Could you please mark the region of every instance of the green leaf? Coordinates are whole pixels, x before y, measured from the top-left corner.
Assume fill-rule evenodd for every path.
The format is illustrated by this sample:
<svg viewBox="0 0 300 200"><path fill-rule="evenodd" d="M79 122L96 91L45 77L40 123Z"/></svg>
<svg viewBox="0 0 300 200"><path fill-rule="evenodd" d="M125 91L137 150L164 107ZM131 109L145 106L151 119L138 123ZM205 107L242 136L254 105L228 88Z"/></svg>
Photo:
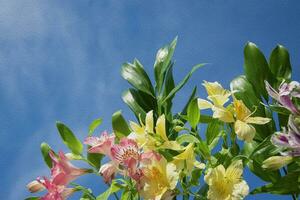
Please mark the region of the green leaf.
<svg viewBox="0 0 300 200"><path fill-rule="evenodd" d="M102 118L97 118L99 119L96 119L90 124L89 129L88 136L91 136L95 130L100 124L101 126L102 120Z"/></svg>
<svg viewBox="0 0 300 200"><path fill-rule="evenodd" d="M207 144L209 145L213 142L215 138L220 137L222 132L221 129L223 127L223 123L216 119L213 119L208 125L206 131L206 136Z"/></svg>
<svg viewBox="0 0 300 200"><path fill-rule="evenodd" d="M173 76L173 66L171 66L166 73L164 88L164 91L163 96L165 97L174 89L175 85L175 84ZM165 112L166 116L167 118L168 114L170 114L172 106L172 100L174 96L174 95L167 100L169 101L166 101L166 108L164 114Z"/></svg>
<svg viewBox="0 0 300 200"><path fill-rule="evenodd" d="M244 66L245 74L247 78L254 88L257 93L257 94L261 95L266 99L268 99L268 95L266 90L264 81L266 80L272 83L271 71L269 69L267 61L264 55L263 54L254 43L248 42L245 47L244 52Z"/></svg>
<svg viewBox="0 0 300 200"><path fill-rule="evenodd" d="M266 170L262 168L262 164L264 160L265 160L271 156L278 154L280 150L272 144L270 140L271 136L265 138L262 142L257 145L247 145L250 147L250 151L252 150L251 149L255 148L252 152L249 157L251 160L248 164L249 169L263 180L270 182L274 182L280 178L280 174L278 170L276 171L266 171Z"/></svg>
<svg viewBox="0 0 300 200"><path fill-rule="evenodd" d="M137 119L139 119L139 114L141 117L141 119L145 119L146 113L145 111L139 104L136 100L135 98L136 96L137 95L135 90L133 89L128 89L130 90L126 90L122 95L122 98L123 100L129 107L134 113Z"/></svg>
<svg viewBox="0 0 300 200"><path fill-rule="evenodd" d="M181 119L181 120L184 124L187 120L187 116L186 118L183 117L187 114L187 110L190 103L194 98L196 94L197 88L196 86L195 86L186 104L182 110L180 114L176 114L174 118L177 119Z"/></svg>
<svg viewBox="0 0 300 200"><path fill-rule="evenodd" d="M109 196L123 188L123 186L115 181L113 181L110 186L105 192L98 196L97 196L96 200L108 200Z"/></svg>
<svg viewBox="0 0 300 200"><path fill-rule="evenodd" d="M190 183L194 186L198 186L199 184L199 178L200 178L202 174L202 170L197 168L195 168L192 172L192 177L191 175Z"/></svg>
<svg viewBox="0 0 300 200"><path fill-rule="evenodd" d="M214 120L216 120L214 118L208 115L201 114L201 116L199 122L200 123L209 123L213 121Z"/></svg>
<svg viewBox="0 0 300 200"><path fill-rule="evenodd" d="M129 63L127 63L123 64L121 71L121 74L124 79L128 81L131 85L137 89L146 93L154 97L154 91L150 80L148 76L143 67L139 61L135 59L133 64Z"/></svg>
<svg viewBox="0 0 300 200"><path fill-rule="evenodd" d="M271 71L277 78L290 79L291 77L292 68L290 62L290 57L288 51L285 47L281 45L277 45L275 49L272 51L269 62L270 69Z"/></svg>
<svg viewBox="0 0 300 200"><path fill-rule="evenodd" d="M156 83L156 90L158 94L160 93L164 80L164 75L168 69L171 65L171 60L173 56L177 42L177 36L172 42L171 44L164 47L158 50L156 60L154 66L154 71Z"/></svg>
<svg viewBox="0 0 300 200"><path fill-rule="evenodd" d="M254 107L252 106L260 106L260 108L263 112L263 107L260 103L260 97L256 95L254 88L244 75L242 75L237 77L231 81L230 86L231 90L234 91L234 95L237 99L242 100L245 104L250 110L254 111Z"/></svg>
<svg viewBox="0 0 300 200"><path fill-rule="evenodd" d="M42 197L29 197L24 200L38 200Z"/></svg>
<svg viewBox="0 0 300 200"><path fill-rule="evenodd" d="M263 186L255 189L250 193L252 194L265 193L278 194L282 195L291 194L299 194L300 192L300 187L298 177L299 177L299 173L289 173L289 174L283 177L279 178L276 182L269 184Z"/></svg>
<svg viewBox="0 0 300 200"><path fill-rule="evenodd" d="M131 131L130 130L128 126L126 121L122 115L122 113L120 109L119 111L115 112L112 116L112 126L113 130L117 137L117 138L121 138L126 136L130 134Z"/></svg>
<svg viewBox="0 0 300 200"><path fill-rule="evenodd" d="M199 152L205 160L210 160L211 156L210 154L210 150L208 146L205 141L199 141L201 142L197 143L197 150L199 150Z"/></svg>
<svg viewBox="0 0 300 200"><path fill-rule="evenodd" d="M67 126L60 122L57 122L56 125L60 135L63 141L68 148L75 154L81 154L83 149L83 145L82 144L76 137L73 133Z"/></svg>
<svg viewBox="0 0 300 200"><path fill-rule="evenodd" d="M200 111L198 107L197 98L194 98L189 104L187 111L187 114L188 120L190 124L193 129L197 129L196 128L200 119Z"/></svg>
<svg viewBox="0 0 300 200"><path fill-rule="evenodd" d="M93 166L94 167L98 170L100 169L101 165L101 160L103 159L104 155L96 153L87 153L87 158L88 160ZM88 148L90 148L89 146Z"/></svg>
<svg viewBox="0 0 300 200"><path fill-rule="evenodd" d="M49 153L51 150L51 148L47 143L43 142L40 147L42 155L43 155L43 158L45 162L49 168L52 168L52 160L49 154Z"/></svg>
<svg viewBox="0 0 300 200"><path fill-rule="evenodd" d="M161 104L163 104L165 102L174 95L184 86L195 71L200 68L204 66L206 64L199 64L195 66L194 66L191 71L187 74L181 82L168 94L168 96L163 99Z"/></svg>
<svg viewBox="0 0 300 200"><path fill-rule="evenodd" d="M282 106L276 105L269 105L269 107L272 111L285 115L289 116L291 113L289 110Z"/></svg>
<svg viewBox="0 0 300 200"><path fill-rule="evenodd" d="M176 138L176 140L179 144L188 143L198 143L200 142L199 139L198 139L194 136L190 134L183 134L179 136Z"/></svg>

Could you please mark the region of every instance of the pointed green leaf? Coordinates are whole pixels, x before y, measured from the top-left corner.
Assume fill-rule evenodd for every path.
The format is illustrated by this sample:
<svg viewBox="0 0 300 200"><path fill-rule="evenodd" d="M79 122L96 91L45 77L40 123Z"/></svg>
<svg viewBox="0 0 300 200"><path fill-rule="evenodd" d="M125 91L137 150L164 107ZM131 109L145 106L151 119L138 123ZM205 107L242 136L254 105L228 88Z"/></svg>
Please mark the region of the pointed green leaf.
<svg viewBox="0 0 300 200"><path fill-rule="evenodd" d="M43 142L40 147L41 148L41 152L43 156L45 162L49 168L52 168L52 160L49 154L49 153L51 150L51 148L47 143Z"/></svg>
<svg viewBox="0 0 300 200"><path fill-rule="evenodd" d="M57 122L56 125L60 135L63 141L68 148L75 154L81 154L83 149L83 145L82 144L76 137L73 133L67 126L60 122Z"/></svg>
<svg viewBox="0 0 300 200"><path fill-rule="evenodd" d="M126 121L122 115L122 113L120 110L116 112L112 115L112 124L113 130L116 136L119 138L125 137L130 134L131 131L130 130Z"/></svg>
<svg viewBox="0 0 300 200"><path fill-rule="evenodd" d="M87 158L90 163L94 167L98 170L100 169L101 165L101 160L103 159L104 155L96 153L87 153ZM89 146L88 148L90 148Z"/></svg>
<svg viewBox="0 0 300 200"><path fill-rule="evenodd" d="M88 135L91 136L95 130L100 124L101 126L102 120L102 118L97 118L99 119L95 119L91 124L90 123Z"/></svg>
<svg viewBox="0 0 300 200"><path fill-rule="evenodd" d="M122 77L126 80L133 86L137 89L146 93L154 97L154 91L150 80L148 76L143 67L139 61L135 59L133 64L129 63L127 63L123 64L121 71L121 73Z"/></svg>
<svg viewBox="0 0 300 200"><path fill-rule="evenodd" d="M197 98L194 98L190 103L188 107L187 112L188 121L193 129L197 129L196 128L200 119L200 112L197 101Z"/></svg>
<svg viewBox="0 0 300 200"><path fill-rule="evenodd" d="M251 192L251 194L266 193L279 194L283 195L290 194L299 194L300 192L300 188L299 181L298 179L300 174L298 173L289 173L289 174L283 177L279 178L276 182L269 184L263 186L255 189Z"/></svg>
<svg viewBox="0 0 300 200"><path fill-rule="evenodd" d="M277 45L275 49L273 50L271 54L269 63L271 72L278 78L289 79L291 78L292 66L291 68L290 57L288 51L285 47L281 45Z"/></svg>
<svg viewBox="0 0 300 200"><path fill-rule="evenodd" d="M199 141L201 142L197 143L197 149L204 159L209 160L210 160L211 155L210 154L210 150L208 146L205 141Z"/></svg>
<svg viewBox="0 0 300 200"><path fill-rule="evenodd" d="M155 63L154 66L154 71L156 83L156 90L159 94L161 90L164 80L164 75L170 66L171 62L177 42L177 36L172 42L171 44L164 47L158 50Z"/></svg>
<svg viewBox="0 0 300 200"><path fill-rule="evenodd" d="M165 102L174 95L184 86L195 71L200 68L204 66L206 64L199 64L195 66L194 66L191 71L187 74L181 82L168 94L168 96L163 99L161 104L163 104Z"/></svg>
<svg viewBox="0 0 300 200"><path fill-rule="evenodd" d="M247 78L254 88L257 94L262 95L265 99L269 98L266 90L264 81L266 80L270 82L272 82L271 72L269 69L267 61L264 55L263 54L254 43L248 42L245 47L244 52L244 66L245 74Z"/></svg>
<svg viewBox="0 0 300 200"><path fill-rule="evenodd" d="M141 119L144 119L146 115L146 113L145 111L139 104L136 100L136 95L137 97L136 91L133 89L128 89L130 90L126 90L122 95L122 98L123 100L129 107L134 113L137 119L139 119L139 114L141 117Z"/></svg>
<svg viewBox="0 0 300 200"><path fill-rule="evenodd" d="M222 130L221 128L223 128L223 123L216 119L213 119L208 125L206 131L206 137L207 143L208 145L213 144L211 143L215 140L214 139L221 136Z"/></svg>

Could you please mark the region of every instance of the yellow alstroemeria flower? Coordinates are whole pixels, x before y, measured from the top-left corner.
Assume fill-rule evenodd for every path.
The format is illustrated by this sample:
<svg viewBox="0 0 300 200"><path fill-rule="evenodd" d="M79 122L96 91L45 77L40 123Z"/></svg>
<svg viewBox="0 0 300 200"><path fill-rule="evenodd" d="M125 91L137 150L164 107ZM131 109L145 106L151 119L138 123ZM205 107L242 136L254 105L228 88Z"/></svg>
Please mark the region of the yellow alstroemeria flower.
<svg viewBox="0 0 300 200"><path fill-rule="evenodd" d="M254 127L250 124L257 124L261 125L270 122L271 119L267 118L259 117L251 117L252 113L251 112L245 105L241 100L238 100L234 99L233 106L234 104L234 109L236 120L234 124L234 128L235 132L236 133L238 138L245 141L250 142L252 141L255 135L256 131Z"/></svg>
<svg viewBox="0 0 300 200"><path fill-rule="evenodd" d="M207 82L205 80L203 84L208 94L207 100L208 99L211 101L208 101L204 99L198 98L198 106L200 110L209 108L212 109L213 113L213 118L218 118L223 121L228 123L233 122L234 122L234 119L230 109L232 109L229 107L225 108L224 105L228 101L231 94L231 92L225 89L217 82Z"/></svg>
<svg viewBox="0 0 300 200"><path fill-rule="evenodd" d="M130 121L130 126L133 131L134 132L129 135L129 138L133 138L137 141L138 145L143 147L146 149L153 150L158 148L169 149L177 150L181 150L183 148L175 141L169 141L169 140L166 134L165 121L165 116L161 115L157 120L155 128L155 132L154 130L154 126L153 111L149 111L146 115L145 122L145 126L140 120L140 125L134 122ZM154 135L158 136L159 140L155 137L154 136Z"/></svg>
<svg viewBox="0 0 300 200"><path fill-rule="evenodd" d="M177 167L178 170L182 170L184 169L188 175L191 174L192 171L194 167L201 169L203 169L205 168L205 164L201 163L195 159L194 147L194 143L190 143L189 145L185 147L185 150L181 153L174 157L172 163L174 163Z"/></svg>
<svg viewBox="0 0 300 200"><path fill-rule="evenodd" d="M166 159L162 157L158 160L154 158L153 159L151 163L152 164L147 165L142 169L143 173L143 175L141 179L141 185L142 185L140 193L141 197L146 200L172 199L173 194L172 192L175 188L177 184L179 177L179 173L176 167L173 163L168 163Z"/></svg>
<svg viewBox="0 0 300 200"><path fill-rule="evenodd" d="M241 160L233 162L226 170L223 165L218 165L218 166L214 168L210 168L204 178L205 182L209 185L208 196L206 197L210 200L240 200L247 196L249 192L249 187L246 182L242 179L243 167L242 161L239 161Z"/></svg>

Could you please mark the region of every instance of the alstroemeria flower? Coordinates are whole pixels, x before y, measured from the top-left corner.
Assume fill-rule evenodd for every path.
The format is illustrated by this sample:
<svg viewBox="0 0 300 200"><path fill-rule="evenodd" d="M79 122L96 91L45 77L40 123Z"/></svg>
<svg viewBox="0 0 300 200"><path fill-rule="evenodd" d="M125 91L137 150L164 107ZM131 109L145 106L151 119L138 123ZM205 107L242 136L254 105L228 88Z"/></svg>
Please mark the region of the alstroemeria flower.
<svg viewBox="0 0 300 200"><path fill-rule="evenodd" d="M110 157L111 149L112 145L114 144L114 140L115 138L114 134L110 135L109 135L106 131L102 133L100 137L93 137L93 136L85 138L84 144L90 145L92 147L88 149L89 154L90 153L98 153L106 155Z"/></svg>
<svg viewBox="0 0 300 200"><path fill-rule="evenodd" d="M288 125L289 125L288 130L288 134L284 128L283 132L276 133L272 136L271 140L274 145L282 149L282 150L281 154L285 156L289 155L290 156L300 156L300 118L292 115L290 115Z"/></svg>
<svg viewBox="0 0 300 200"><path fill-rule="evenodd" d="M262 125L268 123L272 119L260 117L251 117L252 113L251 112L245 105L241 100L238 100L234 99L234 104L233 102L234 108L236 121L234 123L234 128L238 138L245 141L250 142L252 141L255 135L256 131L254 127L250 124L255 124Z"/></svg>
<svg viewBox="0 0 300 200"><path fill-rule="evenodd" d="M174 163L177 167L178 170L185 170L188 175L190 175L194 167L196 167L200 169L204 169L205 168L205 164L201 163L200 162L196 160L194 150L194 145L195 144L191 143L189 145L185 147L185 150L181 153L174 157L172 163Z"/></svg>
<svg viewBox="0 0 300 200"><path fill-rule="evenodd" d="M204 86L206 90L208 95L207 99L211 101L208 101L204 99L198 98L198 106L200 110L205 109L212 109L213 113L213 118L217 118L227 123L233 122L234 120L233 116L231 112L231 107L224 108L224 104L228 101L231 94L231 92L225 89L217 82L210 82L204 81L203 86Z"/></svg>
<svg viewBox="0 0 300 200"><path fill-rule="evenodd" d="M128 171L129 176L133 176L136 173L137 167L139 163L140 158L140 154L139 149L137 144L134 140L130 139L124 137L123 139L122 137L119 144L112 145L114 146L111 149L112 160L116 162L118 164L124 167L125 167L126 171Z"/></svg>
<svg viewBox="0 0 300 200"><path fill-rule="evenodd" d="M78 177L86 173L87 173L87 169L84 169L78 168L71 164L69 160L65 155L63 152L59 152L58 156L60 156L57 159L56 155L51 151L50 150L49 154L51 158L53 163L53 167L51 169L51 176L53 179L53 183L57 185L66 185L70 182L74 180Z"/></svg>
<svg viewBox="0 0 300 200"><path fill-rule="evenodd" d="M112 161L111 162L104 164L101 166L99 172L102 177L103 175L104 181L104 182L108 184L109 182L110 184L113 178L114 178L117 171L118 171L117 164Z"/></svg>
<svg viewBox="0 0 300 200"><path fill-rule="evenodd" d="M172 190L174 190L177 184L179 177L179 173L176 167L173 163L168 163L164 157L157 158L159 157L154 156L150 163L141 168L143 174L140 180L141 186L139 192L142 198L146 200L155 200L168 199L172 199L173 195Z"/></svg>
<svg viewBox="0 0 300 200"><path fill-rule="evenodd" d="M209 185L209 189L206 197L210 200L240 200L247 196L249 192L249 187L246 182L242 179L243 167L242 161L234 161L226 170L223 165L219 165L214 168L210 168L204 178L205 182Z"/></svg>
<svg viewBox="0 0 300 200"><path fill-rule="evenodd" d="M48 193L44 196L39 199L42 200L64 200L72 194L75 190L72 188L67 188L63 185L58 185L53 181L55 180L50 180L45 177L43 179L39 178L38 177L38 182L44 186L48 191Z"/></svg>
<svg viewBox="0 0 300 200"><path fill-rule="evenodd" d="M294 81L293 81L290 83L286 83L282 82L279 87L279 91L277 91L266 81L265 80L266 89L269 95L280 104L284 107L289 110L293 113L298 115L300 114L300 110L294 105L292 101L292 97L295 97L300 98L300 85L298 82Z"/></svg>
<svg viewBox="0 0 300 200"><path fill-rule="evenodd" d="M53 183L53 179L48 179L45 177L41 178L36 178L38 179L31 182L27 185L28 190L33 193L34 193L47 189L48 192L42 197L39 199L44 200L64 200L68 197L75 191L74 188L66 188L66 186L62 185L57 185L54 181Z"/></svg>
<svg viewBox="0 0 300 200"><path fill-rule="evenodd" d="M133 139L137 141L138 144L146 150L154 150L158 148L168 149L179 150L183 148L175 141L170 141L167 136L166 134L165 121L165 116L161 115L157 120L155 128L154 127L153 111L149 111L146 115L145 122L145 126L140 120L140 125L134 122L130 121L130 126L133 131L128 137Z"/></svg>
<svg viewBox="0 0 300 200"><path fill-rule="evenodd" d="M233 104L231 104L226 107L223 106L229 100L229 96L234 93L224 89L219 83L215 82L206 82L202 85L204 85L206 89L208 94L208 98L211 102L198 98L198 105L199 109L205 109L210 108L213 112L213 118L216 118L226 123L234 123L234 129L236 134L238 138L245 141L250 142L252 141L255 135L256 131L254 127L250 124L264 124L268 123L271 119L260 117L251 117L252 114L248 108L247 108L241 100L236 100L233 96Z"/></svg>

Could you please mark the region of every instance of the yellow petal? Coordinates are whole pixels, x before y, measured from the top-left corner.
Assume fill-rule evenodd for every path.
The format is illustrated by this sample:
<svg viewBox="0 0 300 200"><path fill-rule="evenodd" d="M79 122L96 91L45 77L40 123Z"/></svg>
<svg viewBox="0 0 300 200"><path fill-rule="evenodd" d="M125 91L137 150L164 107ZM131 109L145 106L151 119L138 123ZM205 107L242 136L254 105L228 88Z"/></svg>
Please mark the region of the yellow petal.
<svg viewBox="0 0 300 200"><path fill-rule="evenodd" d="M176 166L172 163L168 163L166 167L166 170L168 182L170 184L170 188L168 188L172 190L176 187L178 179L179 179L179 173L176 168Z"/></svg>
<svg viewBox="0 0 300 200"><path fill-rule="evenodd" d="M205 164L200 162L196 160L194 162L194 166L199 169L205 169Z"/></svg>
<svg viewBox="0 0 300 200"><path fill-rule="evenodd" d="M223 106L229 99L230 94L228 95L212 95L208 96L208 99L212 101L214 105L219 106Z"/></svg>
<svg viewBox="0 0 300 200"><path fill-rule="evenodd" d="M130 126L132 130L132 131L138 134L144 134L145 130L146 129L142 126L141 126L134 122L130 121L129 124L130 122Z"/></svg>
<svg viewBox="0 0 300 200"><path fill-rule="evenodd" d="M145 127L146 126L145 130L148 132L153 133L154 122L152 121L154 121L153 118L153 112L152 110L150 111L146 114L145 125L146 123Z"/></svg>
<svg viewBox="0 0 300 200"><path fill-rule="evenodd" d="M213 118L217 118L224 122L229 123L233 122L235 121L232 114L229 109L227 109L223 107L218 107L214 106L212 107L213 113Z"/></svg>
<svg viewBox="0 0 300 200"><path fill-rule="evenodd" d="M236 114L236 118L239 120L244 121L244 119L245 119L252 114L251 113L251 112L245 105L241 100L236 100L235 98L233 105L234 103L234 106Z"/></svg>
<svg viewBox="0 0 300 200"><path fill-rule="evenodd" d="M211 108L213 106L209 101L199 98L198 97L197 103L198 101L198 106L200 110L205 109Z"/></svg>
<svg viewBox="0 0 300 200"><path fill-rule="evenodd" d="M157 134L162 137L164 141L168 141L168 137L166 136L165 121L165 117L166 116L162 115L157 119L156 128L155 127L156 131L156 135Z"/></svg>
<svg viewBox="0 0 300 200"><path fill-rule="evenodd" d="M167 149L176 150L174 151L182 150L182 147L175 141L165 141L160 147L159 145L159 149Z"/></svg>
<svg viewBox="0 0 300 200"><path fill-rule="evenodd" d="M243 180L239 182L240 183L235 184L233 189L232 200L240 200L245 198L249 193L249 187L247 183L245 183L247 182Z"/></svg>
<svg viewBox="0 0 300 200"><path fill-rule="evenodd" d="M234 183L239 182L243 172L243 164L241 160L237 160L239 161L236 161L230 164L230 165L226 170L226 175L225 173L226 178L231 180Z"/></svg>
<svg viewBox="0 0 300 200"><path fill-rule="evenodd" d="M259 124L265 124L271 121L272 120L268 118L258 117L248 117L245 121L246 123Z"/></svg>
<svg viewBox="0 0 300 200"><path fill-rule="evenodd" d="M252 141L255 135L256 131L254 127L253 126L239 120L238 119L235 123L234 128L238 138L245 141L250 142Z"/></svg>
<svg viewBox="0 0 300 200"><path fill-rule="evenodd" d="M226 170L225 169L223 165L218 165L218 166L212 169L212 168L209 169L207 174L204 177L205 182L210 186L215 182L218 182L223 180L224 179Z"/></svg>
<svg viewBox="0 0 300 200"><path fill-rule="evenodd" d="M204 81L204 83L202 84L205 88L208 94L208 96L217 95L221 95L226 96L231 93L229 91L224 89L221 84L220 84L217 82L210 82Z"/></svg>

